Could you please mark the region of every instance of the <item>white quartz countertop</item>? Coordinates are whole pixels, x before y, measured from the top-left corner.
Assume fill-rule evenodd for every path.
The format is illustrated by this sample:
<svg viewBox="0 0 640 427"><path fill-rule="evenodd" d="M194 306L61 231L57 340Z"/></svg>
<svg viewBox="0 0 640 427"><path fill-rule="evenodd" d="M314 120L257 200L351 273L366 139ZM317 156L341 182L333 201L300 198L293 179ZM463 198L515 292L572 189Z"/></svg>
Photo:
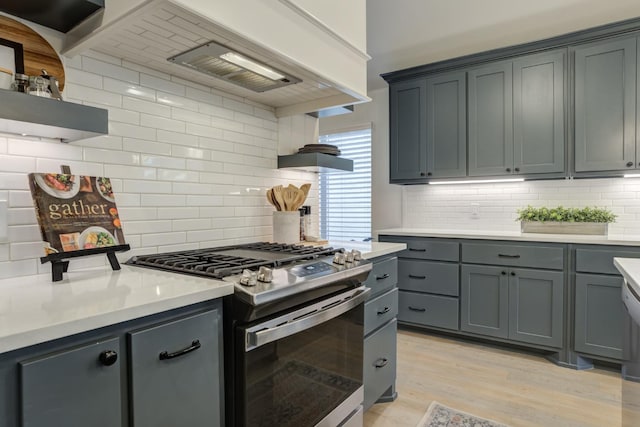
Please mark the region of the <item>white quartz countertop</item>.
<svg viewBox="0 0 640 427"><path fill-rule="evenodd" d="M0 280L0 353L129 320L221 297L233 293L233 284L222 281L154 270L138 267L123 265L120 271L112 271L110 267L66 273L62 281L52 283L50 274L31 276Z"/></svg>
<svg viewBox="0 0 640 427"><path fill-rule="evenodd" d="M468 230L423 229L419 228L395 228L391 229L377 230L378 235L386 235L445 238L501 240L564 243L609 245L636 246L640 246L640 235L615 235L611 234L603 236L593 235L551 234L540 234L532 233Z"/></svg>
<svg viewBox="0 0 640 427"><path fill-rule="evenodd" d="M233 293L233 284L223 281L179 274L132 266L122 265L120 271L112 271L109 267L65 273L62 281L52 283L50 274L45 274L0 280L0 354L6 352L70 335L217 298ZM335 248L356 249L362 252L363 258L369 259L397 252L406 248L406 244L371 242L332 242L331 246Z"/></svg>
<svg viewBox="0 0 640 427"><path fill-rule="evenodd" d="M619 258L615 257L614 260L614 264L623 276L628 284L630 285L637 294L640 294L640 259L628 258Z"/></svg>

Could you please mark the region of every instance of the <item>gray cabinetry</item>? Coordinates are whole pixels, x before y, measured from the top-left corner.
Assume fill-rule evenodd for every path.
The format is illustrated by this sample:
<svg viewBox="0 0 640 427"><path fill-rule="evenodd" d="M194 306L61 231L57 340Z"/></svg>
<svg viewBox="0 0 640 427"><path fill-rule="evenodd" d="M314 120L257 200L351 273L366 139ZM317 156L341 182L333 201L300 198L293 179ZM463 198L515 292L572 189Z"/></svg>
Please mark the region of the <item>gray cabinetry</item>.
<svg viewBox="0 0 640 427"><path fill-rule="evenodd" d="M462 243L461 287L460 305L461 330L469 332L547 347L559 348L563 345L565 275L563 271L564 266L563 247L553 246L499 243ZM490 263L496 265L471 265ZM559 270L544 270L536 267Z"/></svg>
<svg viewBox="0 0 640 427"><path fill-rule="evenodd" d="M123 420L123 411L121 399L122 354L119 338L111 338L85 344L20 362L21 421L24 427L50 426L79 427L93 426L100 427L111 427L121 425Z"/></svg>
<svg viewBox="0 0 640 427"><path fill-rule="evenodd" d="M574 330L575 340L574 345L575 351L593 357L602 357L618 360L622 359L622 347L624 306L621 297L621 287L623 283L623 279L613 263L613 257L640 258L640 249L631 247L607 246L593 246L571 245L575 252L575 325Z"/></svg>
<svg viewBox="0 0 640 427"><path fill-rule="evenodd" d="M426 79L426 96L427 101L426 118L427 174L428 178L441 178L464 177L466 173L466 148L467 144L466 121L466 77L464 71L448 73Z"/></svg>
<svg viewBox="0 0 640 427"><path fill-rule="evenodd" d="M513 129L514 133L513 172L517 174L563 173L565 169L565 65L566 50L562 50L520 57L513 62Z"/></svg>
<svg viewBox="0 0 640 427"><path fill-rule="evenodd" d="M2 354L0 358L0 427L119 427L196 425L219 426L224 425L223 400L223 370L222 305L220 299L201 303L117 324Z"/></svg>
<svg viewBox="0 0 640 427"><path fill-rule="evenodd" d="M636 36L622 39L608 40L574 47L575 69L574 91L575 97L574 117L575 123L575 172L627 170L636 168L636 75L637 65Z"/></svg>
<svg viewBox="0 0 640 427"><path fill-rule="evenodd" d="M128 335L130 347L130 379L132 420L135 427L144 427L190 425L196 426L200 425L217 426L221 425L220 413L221 391L220 371L222 362L218 356L222 350L218 345L218 337L211 332L218 329L219 316L215 310L203 313L133 332Z"/></svg>
<svg viewBox="0 0 640 427"><path fill-rule="evenodd" d="M418 180L426 178L427 168L426 139L426 79L415 79L410 81L402 82L390 86L390 181L394 182L406 180Z"/></svg>
<svg viewBox="0 0 640 427"><path fill-rule="evenodd" d="M388 402L394 400L397 395L395 391L396 367L396 318L398 311L397 271L398 267L397 257L392 256L385 256L373 259L372 271L364 284L371 289L371 295L365 304L364 315L364 358L363 362L364 382L364 409L366 410L376 402Z"/></svg>
<svg viewBox="0 0 640 427"><path fill-rule="evenodd" d="M468 73L468 124L469 134L468 138L469 176L485 176L511 174L513 166L513 124L512 101L512 61L490 64L472 69Z"/></svg>

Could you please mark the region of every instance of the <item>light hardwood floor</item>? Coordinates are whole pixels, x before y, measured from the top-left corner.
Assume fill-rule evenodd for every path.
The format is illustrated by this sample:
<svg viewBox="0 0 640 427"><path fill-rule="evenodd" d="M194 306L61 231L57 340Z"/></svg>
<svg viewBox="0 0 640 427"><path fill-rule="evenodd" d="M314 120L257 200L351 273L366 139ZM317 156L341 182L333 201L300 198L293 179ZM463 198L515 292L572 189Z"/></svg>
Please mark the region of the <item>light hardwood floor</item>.
<svg viewBox="0 0 640 427"><path fill-rule="evenodd" d="M621 423L621 386L620 374L611 370L599 369L580 371L559 367L540 356L408 330L400 329L398 333L398 366L396 387L399 397L392 403L376 404L366 412L364 425L368 427L415 427L429 405L434 400L451 407L507 424L513 427L619 427Z"/></svg>

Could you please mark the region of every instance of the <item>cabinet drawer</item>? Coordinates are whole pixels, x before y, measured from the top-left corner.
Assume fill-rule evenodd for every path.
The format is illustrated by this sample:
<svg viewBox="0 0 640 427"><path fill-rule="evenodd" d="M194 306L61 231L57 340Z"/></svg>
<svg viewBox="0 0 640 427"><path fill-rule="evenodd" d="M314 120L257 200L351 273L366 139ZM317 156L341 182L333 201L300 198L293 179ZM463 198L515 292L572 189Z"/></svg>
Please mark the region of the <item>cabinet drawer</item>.
<svg viewBox="0 0 640 427"><path fill-rule="evenodd" d="M373 264L372 269L368 278L364 283L368 287L372 290L371 294L376 295L396 286L398 279L398 259L394 257L380 261L375 261Z"/></svg>
<svg viewBox="0 0 640 427"><path fill-rule="evenodd" d="M398 319L400 321L455 330L459 330L459 318L458 313L459 309L458 298L435 295L421 294L410 292L400 291L399 296Z"/></svg>
<svg viewBox="0 0 640 427"><path fill-rule="evenodd" d="M466 263L485 264L525 267L551 269L555 269L559 270L563 269L563 248L552 246L530 245L516 245L501 243L462 243L462 261Z"/></svg>
<svg viewBox="0 0 640 427"><path fill-rule="evenodd" d="M397 236L385 236L381 241L406 243L408 248L398 253L399 258L429 259L433 260L452 261L459 261L459 243L451 241L424 238Z"/></svg>
<svg viewBox="0 0 640 427"><path fill-rule="evenodd" d="M398 304L398 289L394 289L377 297L376 298L365 303L364 332L365 335L378 328L390 320L396 317Z"/></svg>
<svg viewBox="0 0 640 427"><path fill-rule="evenodd" d="M21 417L23 426L50 426L83 427L87 426L106 427L119 426L122 422L121 380L122 376L121 362L124 356L118 338L105 340L51 354L32 360L20 362ZM113 356L107 361L100 363L101 354L106 351L116 352L115 361Z"/></svg>
<svg viewBox="0 0 640 427"><path fill-rule="evenodd" d="M401 259L398 264L399 278L398 284L400 289L419 292L424 292L454 296L458 296L459 292L459 268L457 264L430 261L412 260Z"/></svg>
<svg viewBox="0 0 640 427"><path fill-rule="evenodd" d="M220 317L218 310L212 310L128 334L130 344L131 380L132 419L135 426L140 427L191 425L221 426L220 385L220 348L217 334Z"/></svg>
<svg viewBox="0 0 640 427"><path fill-rule="evenodd" d="M397 323L395 319L384 327L371 335L364 340L363 374L364 386L364 406L365 410L372 406L382 395L385 391L395 383L396 371Z"/></svg>
<svg viewBox="0 0 640 427"><path fill-rule="evenodd" d="M640 249L636 250L628 249L623 249L619 247L598 247L597 249L585 248L576 248L576 271L588 273L596 273L620 275L619 270L613 265L613 257L636 258L640 258Z"/></svg>

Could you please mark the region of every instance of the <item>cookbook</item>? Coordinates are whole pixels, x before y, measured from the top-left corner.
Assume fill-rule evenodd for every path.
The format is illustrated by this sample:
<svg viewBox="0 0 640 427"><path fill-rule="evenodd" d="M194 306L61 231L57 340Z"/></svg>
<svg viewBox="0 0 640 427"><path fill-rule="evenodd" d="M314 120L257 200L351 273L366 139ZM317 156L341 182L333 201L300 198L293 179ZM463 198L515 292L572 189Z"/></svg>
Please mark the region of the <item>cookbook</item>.
<svg viewBox="0 0 640 427"><path fill-rule="evenodd" d="M30 173L29 183L44 244L45 255L121 245L125 243L110 178L78 175L47 173Z"/></svg>

